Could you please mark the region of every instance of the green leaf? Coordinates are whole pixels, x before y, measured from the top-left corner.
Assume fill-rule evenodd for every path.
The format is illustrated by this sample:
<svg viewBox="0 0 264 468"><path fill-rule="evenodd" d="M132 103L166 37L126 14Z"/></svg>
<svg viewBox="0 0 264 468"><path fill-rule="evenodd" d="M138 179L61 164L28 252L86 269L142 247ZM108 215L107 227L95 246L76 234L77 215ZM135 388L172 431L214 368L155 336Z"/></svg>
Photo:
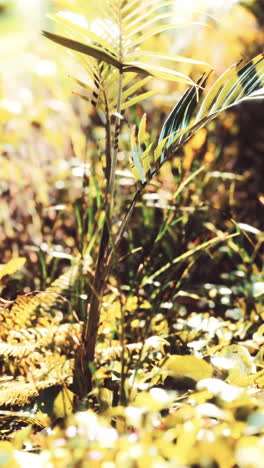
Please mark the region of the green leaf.
<svg viewBox="0 0 264 468"><path fill-rule="evenodd" d="M127 55L127 60L137 60L140 56L144 59L151 58L155 58L158 60L162 60L174 62L178 62L189 63L197 65L201 65L206 66L212 68L212 66L206 62L198 60L193 59L179 55L163 55L158 53L150 52L152 51L147 51L143 50L145 51L137 51Z"/></svg>
<svg viewBox="0 0 264 468"><path fill-rule="evenodd" d="M131 162L131 170L134 176L134 177L139 175L139 179L143 185L147 180L145 175L143 169L139 155L139 151L136 142L135 131L135 127L134 127L131 132L131 140L132 158L133 158Z"/></svg>
<svg viewBox="0 0 264 468"><path fill-rule="evenodd" d="M240 68L240 62L234 65L224 72L221 76L212 86L204 98L199 111L198 106L199 99L202 93L202 86L204 86L211 72L204 74L197 83L187 90L168 116L164 123L159 137L158 144L154 152L154 158L156 166L155 170L150 173L147 179L148 182L162 164L184 144L193 136L195 132L206 125L223 111L248 99L260 99L264 97L264 54L260 54ZM141 157L139 152L137 167L139 167ZM136 175L136 181L142 180L142 176Z"/></svg>
<svg viewBox="0 0 264 468"><path fill-rule="evenodd" d="M199 93L201 93L201 86L205 84L209 74L206 74L199 79L196 85L188 89L166 119L161 130L159 138L159 144L164 138L169 137L167 141L166 147L169 147L170 144L175 141L175 132L187 128L189 124L195 110L199 96ZM165 159L165 147L160 158L160 164L162 164ZM200 86L200 88L197 88L197 85Z"/></svg>
<svg viewBox="0 0 264 468"><path fill-rule="evenodd" d="M170 68L158 66L158 65L144 63L144 62L137 61L133 62L124 63L124 71L129 71L144 72L145 74L154 76L158 78L185 83L189 85L196 85L191 78L184 74L176 71Z"/></svg>
<svg viewBox="0 0 264 468"><path fill-rule="evenodd" d="M46 37L54 42L59 44L69 49L74 50L83 54L85 54L95 58L100 61L103 61L119 69L122 69L122 64L119 60L115 58L110 54L105 51L101 48L94 45L88 45L72 39L68 38L52 33L43 30L42 34Z"/></svg>
<svg viewBox="0 0 264 468"><path fill-rule="evenodd" d="M124 100L126 99L134 93L139 89L148 83L151 79L150 75L149 77L145 77L145 78L137 82L133 85L124 91L123 91L122 95L122 99Z"/></svg>
<svg viewBox="0 0 264 468"><path fill-rule="evenodd" d="M82 81L70 75L68 76L77 84L81 87L82 87L92 94L93 92L98 91L97 87L93 86L95 87L89 86L89 84L85 83Z"/></svg>
<svg viewBox="0 0 264 468"><path fill-rule="evenodd" d="M61 24L65 26L70 30L76 33L81 37L82 37L86 40L89 39L105 50L109 53L111 53L112 56L117 59L116 52L112 47L107 41L103 40L103 38L85 28L74 23L56 14L57 15L48 15L48 17L56 22Z"/></svg>
<svg viewBox="0 0 264 468"><path fill-rule="evenodd" d="M146 99L149 97L150 97L157 93L155 92L157 91L150 91L146 92L139 95L133 98L121 105L121 109L123 110L128 108L136 104L141 101Z"/></svg>
<svg viewBox="0 0 264 468"><path fill-rule="evenodd" d="M135 73L131 74L132 76L133 74L133 78L129 77L129 80L124 80L123 85L122 97L122 101L126 104L129 104L128 107L132 105L129 100L127 103L125 103L126 100L139 89L148 83L148 82L153 78L149 76L144 78L143 79L138 81L128 88L124 90L125 84L126 83L131 81L136 75ZM116 95L113 101L112 100L112 105L115 106L117 102L117 100ZM143 93L142 96L144 96L145 95ZM140 100L137 102L140 102L141 98ZM155 94L155 92L152 93ZM112 89L114 88L113 86ZM145 99L144 97L142 98Z"/></svg>
<svg viewBox="0 0 264 468"><path fill-rule="evenodd" d="M216 116L221 112L232 106L236 105L245 100L257 91L261 90L264 91L264 54L262 53L257 56L242 67L239 66L241 62L235 64L223 73L219 79L214 83L204 99L200 110L197 115L195 122L212 115Z"/></svg>
<svg viewBox="0 0 264 468"><path fill-rule="evenodd" d="M146 139L146 114L144 114L140 122L138 133L138 141L139 147L141 147L142 148L145 143Z"/></svg>
<svg viewBox="0 0 264 468"><path fill-rule="evenodd" d="M132 1L128 2L127 6L122 9L122 16L124 24L124 30L130 29L131 25L134 25L136 21L143 21L147 18L150 18L151 15L156 13L157 10L171 5L175 5L175 1L173 0L161 2L157 4L157 0L148 1L148 7L147 9L145 3L140 0L135 0L137 1ZM134 16L137 20L133 20ZM137 3L139 6L137 7Z"/></svg>
<svg viewBox="0 0 264 468"><path fill-rule="evenodd" d="M126 39L131 39L131 36L137 36L143 33L148 30L149 26L157 22L161 22L165 19L174 18L175 16L175 11L171 12L157 15L158 14L154 15L151 19L148 9L145 9L145 14L138 18L134 21L129 24L129 25L125 30L126 35ZM178 27L179 26L185 26L186 24L179 23L174 25L169 24L165 25L165 30L169 29L168 26ZM161 26L159 30L162 32L164 31L164 26ZM134 45L134 41L132 39L132 45ZM157 8L154 9L157 10Z"/></svg>
<svg viewBox="0 0 264 468"><path fill-rule="evenodd" d="M235 64L234 64L225 71L216 81L207 94L203 100L202 104L196 118L197 122L198 121L202 119L206 116L210 109L210 108L214 103L217 95L222 89L226 80L234 74L236 73L235 69L241 61Z"/></svg>

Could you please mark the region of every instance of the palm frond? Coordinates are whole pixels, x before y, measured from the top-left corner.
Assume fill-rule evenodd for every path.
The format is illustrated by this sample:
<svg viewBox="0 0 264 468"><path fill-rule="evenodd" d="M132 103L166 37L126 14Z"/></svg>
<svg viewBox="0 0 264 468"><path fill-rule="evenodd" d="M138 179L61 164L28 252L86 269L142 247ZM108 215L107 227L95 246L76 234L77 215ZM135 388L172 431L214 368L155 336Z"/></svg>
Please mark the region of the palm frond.
<svg viewBox="0 0 264 468"><path fill-rule="evenodd" d="M158 142L159 144L164 138L169 137L166 143L166 146L169 147L173 141L175 137L175 133L187 128L190 122L197 105L197 103L202 92L202 86L204 86L208 78L209 74L207 74L199 79L197 83L200 87L198 89L194 86L188 89L184 94L178 103L169 115L165 121L161 130ZM160 159L160 164L162 164L165 158L165 149L163 149ZM179 140L180 140L181 136L178 136Z"/></svg>
<svg viewBox="0 0 264 468"><path fill-rule="evenodd" d="M152 164L152 170L145 172L144 169L147 165L145 160L148 158L150 167L154 158L151 149L146 156L146 149L143 153L139 147L132 141L132 152L131 169L137 183L142 187L150 180L162 164L184 144L193 136L196 131L203 127L216 117L222 112L247 100L258 99L264 99L264 52L255 57L245 65L241 67L241 62L235 64L223 73L219 78L211 87L205 96L200 107L199 102L202 92L202 88L205 84L209 76L210 72L201 77L197 84L188 89L173 109L164 122L157 145L154 151L155 168ZM196 113L196 117L192 116Z"/></svg>
<svg viewBox="0 0 264 468"><path fill-rule="evenodd" d="M177 57L161 55L162 59L171 65L166 67L154 64L154 59L160 60L160 53L156 57L155 52L149 51L145 53L141 49L141 45L148 39L166 30L180 26L187 25L182 22L178 24L164 24L164 19L174 17L176 12L170 9L176 3L172 0L159 2L155 0L148 2L141 0L119 1L121 0L100 1L90 7L93 11L95 20L91 21L86 14L86 3L79 0L75 5L71 4L70 11L82 17L87 27L82 24L76 24L76 19L70 16L68 11L62 11L49 17L59 23L66 36L43 31L44 36L76 53L77 60L81 62L90 79L87 87L80 79L78 85L84 88L76 94L87 101L91 101L94 105L98 104L103 112L115 113L116 109L116 100L108 97L117 95L117 80L114 72L118 70L123 72L123 76L133 73L134 78L139 77L135 88L133 79L129 90L128 83L123 91L122 98L123 110L153 95L154 91L147 93L144 89L140 94L136 92L146 84L145 77L154 77L182 82L188 85L194 85L193 81L187 76L174 70L172 66L176 60L200 64L204 63L177 56ZM102 65L98 73L98 64ZM106 66L110 67L105 74ZM164 7L168 10L163 14ZM106 106L105 95L108 101Z"/></svg>
<svg viewBox="0 0 264 468"><path fill-rule="evenodd" d="M116 58L111 54L99 47L95 45L90 45L68 38L52 33L45 31L44 30L43 35L49 39L67 48L92 57L96 59L107 63L119 69L123 68L122 67L122 63Z"/></svg>
<svg viewBox="0 0 264 468"><path fill-rule="evenodd" d="M134 60L141 59L143 58L145 60L149 58L154 58L158 60L159 61L166 61L170 60L172 62L176 62L189 63L189 64L205 66L211 68L212 68L211 65L206 62L179 55L165 55L151 51L147 51L145 50L143 51L134 51L130 54L128 56L129 60L133 61Z"/></svg>

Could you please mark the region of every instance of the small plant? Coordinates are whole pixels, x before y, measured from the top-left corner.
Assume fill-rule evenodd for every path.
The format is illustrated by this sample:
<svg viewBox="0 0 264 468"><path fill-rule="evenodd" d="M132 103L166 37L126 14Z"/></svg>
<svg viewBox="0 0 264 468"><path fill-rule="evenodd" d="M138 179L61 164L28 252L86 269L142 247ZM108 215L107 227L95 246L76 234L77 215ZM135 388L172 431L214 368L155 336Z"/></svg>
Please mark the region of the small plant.
<svg viewBox="0 0 264 468"><path fill-rule="evenodd" d="M97 256L94 274L89 290L86 315L83 327L81 340L75 360L74 379L73 386L80 400L84 400L92 389L92 375L103 294L108 278L117 258L118 248L128 225L137 203L141 198L143 191L163 164L200 129L224 111L248 99L259 99L264 97L264 54L260 54L245 65L239 62L228 69L215 82L201 101L202 94L211 72L206 72L195 84L190 78L172 69L161 65L164 60L172 62L183 60L179 57L170 57L141 49L142 44L150 38L179 25L164 22L174 17L176 11L171 11L170 6L175 2L151 2L146 6L145 0L118 0L100 1L93 5L78 0L74 5L70 2L71 15L62 12L52 17L64 27L65 36L45 31L44 36L74 52L75 56L86 72L87 80L82 81L73 77L74 81L83 90L77 94L83 99L92 103L99 113L104 124L105 132L105 153L103 209L103 219L98 247L93 250ZM166 119L160 131L158 141L151 141L146 130L146 115L142 117L138 129L134 126L131 131L131 150L126 153L136 185L135 192L125 215L118 225L116 222L118 194L116 188L117 157L121 140L120 135L126 109L153 95L155 90L146 91L145 87L153 76L160 79L167 79L181 82L190 86ZM177 263L200 251L226 239L228 235L219 235L178 257L172 262ZM166 265L150 276L149 280L153 280L169 266ZM76 24L77 14L83 25Z"/></svg>

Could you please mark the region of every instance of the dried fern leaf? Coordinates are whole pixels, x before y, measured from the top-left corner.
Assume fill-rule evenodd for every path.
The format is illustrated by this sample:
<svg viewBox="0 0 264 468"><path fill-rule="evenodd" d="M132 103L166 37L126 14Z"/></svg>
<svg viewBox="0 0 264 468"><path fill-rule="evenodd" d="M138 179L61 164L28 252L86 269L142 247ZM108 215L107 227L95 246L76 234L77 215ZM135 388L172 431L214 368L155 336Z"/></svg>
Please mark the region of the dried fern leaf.
<svg viewBox="0 0 264 468"><path fill-rule="evenodd" d="M106 348L98 350L97 351L97 357L100 362L104 362L105 361L119 359L122 353L122 346L115 346L113 347ZM136 352L134 353L139 352L142 348L143 344L141 343L133 343L125 346L125 350L129 351L131 353Z"/></svg>
<svg viewBox="0 0 264 468"><path fill-rule="evenodd" d="M76 281L79 269L78 265L77 265L70 268L67 272L63 274L51 284L47 290L36 294L37 295L29 295L19 296L10 310L5 310L0 312L0 321L1 325L0 334L2 338L6 339L10 330L20 330L28 327L37 326L47 326L59 324L63 316L59 312L59 310L65 307L65 301L67 296L69 297L73 289L75 281Z"/></svg>
<svg viewBox="0 0 264 468"><path fill-rule="evenodd" d="M6 357L4 358L15 357L21 357L19 358L25 357L32 353L35 349L36 345L31 344L25 345L14 345L7 343L0 343L0 357Z"/></svg>
<svg viewBox="0 0 264 468"><path fill-rule="evenodd" d="M40 429L46 427L49 423L49 418L44 414L40 413L34 414L27 412L0 411L0 440L12 440L18 431L28 426L34 426Z"/></svg>
<svg viewBox="0 0 264 468"><path fill-rule="evenodd" d="M55 385L68 385L72 383L73 364L73 360L69 360L65 361L61 356L55 355L50 359L45 359L44 362L43 369L38 369L32 372L30 376L32 381L28 382L24 379L17 379L4 383L0 384L0 406L9 406L13 405L24 406L29 403L31 399L38 396L40 391Z"/></svg>
<svg viewBox="0 0 264 468"><path fill-rule="evenodd" d="M48 347L52 344L57 349L63 348L72 352L74 343L76 344L80 340L81 334L81 323L65 323L55 326L51 326L47 328L42 327L32 328L23 329L18 331L16 330L11 330L8 337L8 343L13 346L15 342L24 343L28 343L32 345L34 349L38 346L38 348L43 349ZM0 344L0 350L1 348L1 342Z"/></svg>
<svg viewBox="0 0 264 468"><path fill-rule="evenodd" d="M51 354L46 356L43 364L40 369L35 369L28 377L34 381L36 386L38 390L41 389L46 388L53 385L70 384L72 380L73 364L73 359L69 359L56 353Z"/></svg>
<svg viewBox="0 0 264 468"><path fill-rule="evenodd" d="M15 380L8 383L9 384L4 384L0 385L0 406L7 406L14 405L23 406L29 403L30 399L39 395L38 391L35 384L30 383L23 381Z"/></svg>

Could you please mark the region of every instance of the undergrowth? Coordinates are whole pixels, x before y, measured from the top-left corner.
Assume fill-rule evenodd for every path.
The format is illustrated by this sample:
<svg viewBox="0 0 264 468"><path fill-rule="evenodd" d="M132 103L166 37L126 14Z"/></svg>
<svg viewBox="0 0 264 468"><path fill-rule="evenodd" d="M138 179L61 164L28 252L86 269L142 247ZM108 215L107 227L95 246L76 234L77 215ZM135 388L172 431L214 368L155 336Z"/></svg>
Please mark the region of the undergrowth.
<svg viewBox="0 0 264 468"><path fill-rule="evenodd" d="M2 197L1 201L2 243L0 334L0 428L1 436L0 451L4 466L23 466L33 462L37 466L142 466L261 467L263 456L263 242L261 177L262 120L254 117L262 111L264 55L259 49L246 60L237 62L214 78L210 65L198 59L163 53L162 46L169 46L170 30L214 23L217 19L197 8L190 21L178 20L175 2L146 2L142 0L102 0L87 8L86 1L56 1L57 12L52 15L60 30L43 34L70 51L71 78L76 90L70 101L66 96L64 77L54 87L44 73L40 97L31 96L31 106L22 117L4 96L0 103L1 131ZM65 52L56 45L49 49L50 56ZM186 64L192 68L191 78L183 71ZM168 100L159 92L166 88ZM250 164L253 156L258 170Z"/></svg>

